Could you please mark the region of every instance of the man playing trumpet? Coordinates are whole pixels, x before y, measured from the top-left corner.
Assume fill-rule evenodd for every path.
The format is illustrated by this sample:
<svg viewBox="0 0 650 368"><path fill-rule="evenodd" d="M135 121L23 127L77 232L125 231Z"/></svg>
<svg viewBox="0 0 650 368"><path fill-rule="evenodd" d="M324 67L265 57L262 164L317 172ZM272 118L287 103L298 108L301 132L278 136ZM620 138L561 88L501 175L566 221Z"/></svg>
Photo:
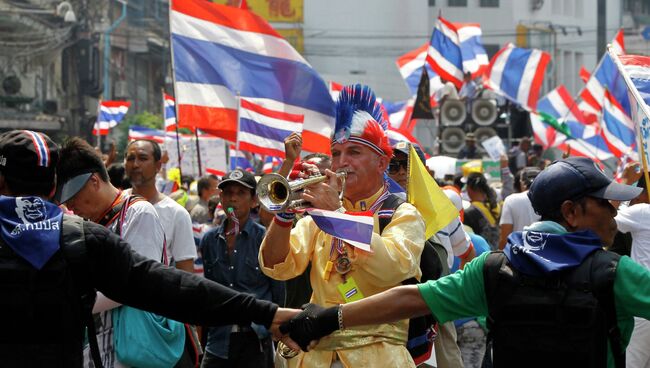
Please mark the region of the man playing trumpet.
<svg viewBox="0 0 650 368"><path fill-rule="evenodd" d="M327 307L348 302L379 293L414 277L419 279L421 273L419 268L420 256L423 248L425 225L418 211L411 204L403 203L393 211L380 210L382 203L390 196L383 176L392 155L392 149L385 132L386 124L373 93L368 87L357 85L344 88L336 105L336 124L332 144L332 171L325 170L328 180L307 187L301 196L315 208L343 212L366 212L374 217L374 231L371 242L371 252L362 251L321 231L309 216L300 219L292 230L293 214L277 213L260 247L259 261L265 274L279 280L286 280L301 274L311 264L310 279L313 290L311 302ZM408 333L408 320L397 322L342 330L322 339L314 349L287 360L288 367L402 367L415 366L405 346ZM347 175L343 199L339 199L339 181L336 176L335 171L345 171ZM379 215L393 217L380 234L378 220Z"/></svg>

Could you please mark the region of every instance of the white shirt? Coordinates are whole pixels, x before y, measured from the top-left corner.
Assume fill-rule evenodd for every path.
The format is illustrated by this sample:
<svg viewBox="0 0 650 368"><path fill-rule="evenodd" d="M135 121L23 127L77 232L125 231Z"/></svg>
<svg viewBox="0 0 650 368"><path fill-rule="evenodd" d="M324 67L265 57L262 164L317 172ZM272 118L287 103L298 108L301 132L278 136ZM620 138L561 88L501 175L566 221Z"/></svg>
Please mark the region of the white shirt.
<svg viewBox="0 0 650 368"><path fill-rule="evenodd" d="M505 200L502 207L502 211L500 221L500 225L507 224L513 224L513 232L518 231L522 231L525 226L528 226L533 223L540 220L540 216L536 214L527 195L529 191L509 195Z"/></svg>
<svg viewBox="0 0 650 368"><path fill-rule="evenodd" d="M193 236L191 219L187 210L175 201L165 195L162 200L155 204L154 207L157 212L164 230L167 242L167 255L176 262L190 259L193 260L197 257L196 247Z"/></svg>
<svg viewBox="0 0 650 368"><path fill-rule="evenodd" d="M650 204L640 203L629 207L620 209L615 219L617 223L619 231L626 233L631 233L632 237L631 257L633 260L647 268L650 268Z"/></svg>

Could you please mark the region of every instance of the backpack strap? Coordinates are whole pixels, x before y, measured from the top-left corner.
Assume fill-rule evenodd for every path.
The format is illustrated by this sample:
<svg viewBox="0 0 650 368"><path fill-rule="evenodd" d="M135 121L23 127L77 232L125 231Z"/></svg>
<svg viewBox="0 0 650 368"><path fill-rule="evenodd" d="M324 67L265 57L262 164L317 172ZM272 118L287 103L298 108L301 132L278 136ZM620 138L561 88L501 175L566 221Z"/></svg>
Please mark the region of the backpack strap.
<svg viewBox="0 0 650 368"><path fill-rule="evenodd" d="M77 216L67 215L63 215L61 242L65 259L73 268L84 269L87 271L88 264L87 259L87 250L85 244L85 238L83 228L83 219ZM82 281L83 286L79 288L81 303L81 312L83 324L87 328L87 332L92 360L95 368L103 368L98 345L94 320L92 312L96 297L96 292L94 288Z"/></svg>
<svg viewBox="0 0 650 368"><path fill-rule="evenodd" d="M595 295L604 310L606 318L608 337L614 362L616 368L624 368L626 365L626 356L623 343L617 321L614 291L614 283L616 275L616 270L621 256L613 252L603 251L599 251L592 256L591 273L595 278L593 281Z"/></svg>
<svg viewBox="0 0 650 368"><path fill-rule="evenodd" d="M484 283L484 288L488 304L488 311L495 311L499 309L499 301L504 300L498 295L500 288L498 287L499 283L499 275L507 260L505 254L501 251L495 251L497 252L492 252L486 257L483 269ZM495 322L494 317L491 313L488 313L487 322L488 330L491 330Z"/></svg>
<svg viewBox="0 0 650 368"><path fill-rule="evenodd" d="M395 210L406 201L396 195L391 193L384 201L378 211L379 234L382 234L385 228L391 221Z"/></svg>

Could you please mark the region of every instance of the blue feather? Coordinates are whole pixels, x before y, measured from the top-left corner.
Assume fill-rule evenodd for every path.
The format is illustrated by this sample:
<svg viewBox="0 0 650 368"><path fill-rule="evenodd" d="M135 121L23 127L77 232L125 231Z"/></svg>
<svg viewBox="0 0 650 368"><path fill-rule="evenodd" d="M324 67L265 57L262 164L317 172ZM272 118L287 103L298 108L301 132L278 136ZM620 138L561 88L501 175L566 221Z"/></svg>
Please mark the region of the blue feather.
<svg viewBox="0 0 650 368"><path fill-rule="evenodd" d="M376 102L376 98L374 92L367 86L357 84L344 87L339 96L336 106L336 113L335 136L345 135L349 136L349 133L354 115L358 111L364 111L371 115L380 125L385 131L387 128L387 123L384 118L381 109L380 104Z"/></svg>

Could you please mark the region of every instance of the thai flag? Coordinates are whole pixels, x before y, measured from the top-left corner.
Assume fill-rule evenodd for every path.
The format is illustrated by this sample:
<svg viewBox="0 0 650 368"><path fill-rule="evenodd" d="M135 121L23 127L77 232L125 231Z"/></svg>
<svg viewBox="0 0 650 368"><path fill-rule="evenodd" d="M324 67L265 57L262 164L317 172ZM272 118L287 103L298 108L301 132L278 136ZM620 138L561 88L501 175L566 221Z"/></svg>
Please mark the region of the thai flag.
<svg viewBox="0 0 650 368"><path fill-rule="evenodd" d="M630 117L624 112L622 107L614 97L607 91L605 91L602 113L602 120L601 124L603 136L605 139L611 152L617 157L622 157L628 151L630 147L634 146L636 141L635 127Z"/></svg>
<svg viewBox="0 0 650 368"><path fill-rule="evenodd" d="M416 144L422 146L418 140L411 134L405 131L393 129L394 128L390 127L386 132L390 142L391 146L399 142L408 142Z"/></svg>
<svg viewBox="0 0 650 368"><path fill-rule="evenodd" d="M304 58L262 18L246 10L200 0L172 0L170 18L171 40L173 54L178 120L181 125L191 124L233 142L237 140L237 103L236 94L267 109L304 116L303 150L329 153L331 133L334 125L334 105L326 84Z"/></svg>
<svg viewBox="0 0 650 368"><path fill-rule="evenodd" d="M396 61L396 63L400 73L410 91L411 95L416 96L422 73L422 68L426 67L429 78L430 88L430 94L433 95L436 90L442 87L442 84L440 78L433 70L430 64L426 62L426 60L429 44L425 44L418 48L413 50L412 50L401 56Z"/></svg>
<svg viewBox="0 0 650 368"><path fill-rule="evenodd" d="M38 166L45 167L49 167L52 162L50 158L51 156L50 150L44 137L42 133L29 130L23 130L28 135L29 135L36 150L38 161ZM53 163L56 165L56 162Z"/></svg>
<svg viewBox="0 0 650 368"><path fill-rule="evenodd" d="M391 127L395 129L399 129L402 127L407 127L411 116L415 98L412 98L406 101L397 102L393 103L388 101L382 101L382 105L383 105L388 116L388 120Z"/></svg>
<svg viewBox="0 0 650 368"><path fill-rule="evenodd" d="M107 135L110 129L111 129L121 122L126 114L130 106L130 102L124 101L113 101L108 100L104 101L101 101L99 107L99 114L97 121L94 125L92 135Z"/></svg>
<svg viewBox="0 0 650 368"><path fill-rule="evenodd" d="M349 244L355 247L368 252L373 252L370 245L372 237L374 224L374 220L372 216L362 215L357 215L317 209L309 209L308 211L315 224L324 232Z"/></svg>
<svg viewBox="0 0 650 368"><path fill-rule="evenodd" d="M548 114L557 119L566 123L571 133L571 139L553 128L546 126L535 113L531 114L531 122L533 126L534 135L537 142L543 145L545 149L552 147L556 147L561 150L565 151L569 148L572 155L588 157L597 160L604 160L613 157L606 142L599 132L595 132L588 126L584 124L584 117L581 111L577 107L572 97L562 84L541 99L537 105L537 110Z"/></svg>
<svg viewBox="0 0 650 368"><path fill-rule="evenodd" d="M284 139L294 132L301 133L303 129L303 116L299 115L270 110L241 98L240 104L238 141L240 149L253 153L275 156L285 158Z"/></svg>
<svg viewBox="0 0 650 368"><path fill-rule="evenodd" d="M550 54L536 49L527 49L515 47L511 42L495 54L488 68L487 75L487 84L489 88L518 104L532 111L535 111L544 77L547 65L550 60Z"/></svg>
<svg viewBox="0 0 650 368"><path fill-rule="evenodd" d="M586 84L591 77L591 73L583 66L582 65L579 71L579 76L582 81Z"/></svg>
<svg viewBox="0 0 650 368"><path fill-rule="evenodd" d="M598 123L602 110L606 91L608 91L614 99L618 102L625 113L629 115L630 111L630 103L627 94L627 89L623 80L613 61L609 55L605 54L594 71L583 89L579 94L582 101L578 105L581 110L585 112L588 123Z"/></svg>
<svg viewBox="0 0 650 368"><path fill-rule="evenodd" d="M274 172L276 168L282 164L282 160L280 158L271 156L267 156L264 161L263 168L262 172L266 173L270 173Z"/></svg>
<svg viewBox="0 0 650 368"><path fill-rule="evenodd" d="M234 170L238 168L248 171L254 171L253 165L247 156L243 151L239 150L239 151L235 149L235 146L231 145L229 150L230 164L230 170Z"/></svg>
<svg viewBox="0 0 650 368"><path fill-rule="evenodd" d="M129 141L143 139L151 140L156 142L163 145L165 138L165 132L161 130L153 129L140 126L133 125L129 127L128 136Z"/></svg>
<svg viewBox="0 0 650 368"><path fill-rule="evenodd" d="M489 59L485 50L481 39L482 31L479 24L475 23L453 23L457 31L462 60L463 71L472 73L473 76L481 75L486 71L489 64Z"/></svg>
<svg viewBox="0 0 650 368"><path fill-rule="evenodd" d="M173 131L178 127L176 126L177 122L176 119L175 102L173 97L163 92L163 104L164 126L166 131Z"/></svg>
<svg viewBox="0 0 650 368"><path fill-rule="evenodd" d="M633 154L634 153L632 149L631 148L628 152L621 157L618 162L617 168L614 174L614 180L618 182L622 182L624 169L625 169L626 165L632 163L636 162L638 161L634 159Z"/></svg>
<svg viewBox="0 0 650 368"><path fill-rule="evenodd" d="M463 62L459 38L455 26L442 17L438 17L438 21L434 29L428 49L427 60L431 67L441 78L454 83L457 89L461 88L463 81Z"/></svg>

